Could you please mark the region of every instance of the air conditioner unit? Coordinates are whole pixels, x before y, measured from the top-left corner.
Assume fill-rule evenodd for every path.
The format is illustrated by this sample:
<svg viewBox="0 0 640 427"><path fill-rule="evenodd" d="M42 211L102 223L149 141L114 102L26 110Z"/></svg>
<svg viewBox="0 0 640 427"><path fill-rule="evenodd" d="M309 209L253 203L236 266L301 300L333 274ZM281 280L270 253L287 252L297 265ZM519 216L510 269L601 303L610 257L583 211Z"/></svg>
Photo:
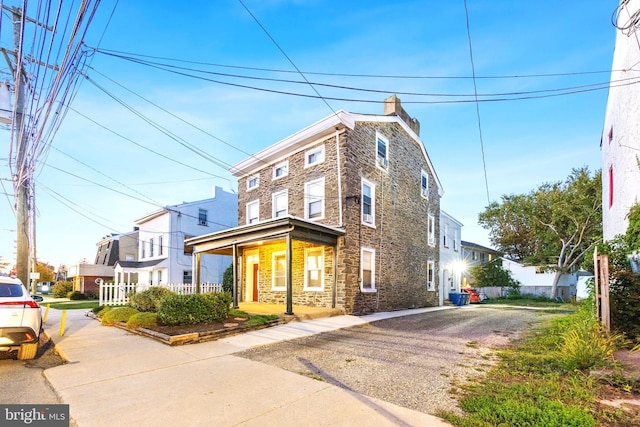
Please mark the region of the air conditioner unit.
<svg viewBox="0 0 640 427"><path fill-rule="evenodd" d="M366 223L372 224L373 222L373 216L370 214L363 214L363 221Z"/></svg>
<svg viewBox="0 0 640 427"><path fill-rule="evenodd" d="M422 188L421 191L422 196L429 198L428 197L428 189L426 188Z"/></svg>
<svg viewBox="0 0 640 427"><path fill-rule="evenodd" d="M388 169L388 159L383 157L378 157L377 160L378 165L386 169L387 167Z"/></svg>

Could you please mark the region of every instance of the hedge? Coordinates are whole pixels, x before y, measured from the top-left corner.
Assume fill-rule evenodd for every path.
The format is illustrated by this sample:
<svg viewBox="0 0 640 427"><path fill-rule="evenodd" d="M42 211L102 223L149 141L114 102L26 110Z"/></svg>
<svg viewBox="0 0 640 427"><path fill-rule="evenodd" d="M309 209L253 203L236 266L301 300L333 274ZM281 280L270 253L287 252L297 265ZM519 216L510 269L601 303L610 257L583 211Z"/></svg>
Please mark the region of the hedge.
<svg viewBox="0 0 640 427"><path fill-rule="evenodd" d="M157 312L161 301L170 295L175 295L175 293L168 289L161 286L154 286L144 291L138 292L130 295L128 305L142 312Z"/></svg>
<svg viewBox="0 0 640 427"><path fill-rule="evenodd" d="M211 293L184 295L169 295L161 302L158 311L158 318L163 324L170 325L193 324L204 323L223 320L228 317L231 300L231 296L225 292L220 293Z"/></svg>

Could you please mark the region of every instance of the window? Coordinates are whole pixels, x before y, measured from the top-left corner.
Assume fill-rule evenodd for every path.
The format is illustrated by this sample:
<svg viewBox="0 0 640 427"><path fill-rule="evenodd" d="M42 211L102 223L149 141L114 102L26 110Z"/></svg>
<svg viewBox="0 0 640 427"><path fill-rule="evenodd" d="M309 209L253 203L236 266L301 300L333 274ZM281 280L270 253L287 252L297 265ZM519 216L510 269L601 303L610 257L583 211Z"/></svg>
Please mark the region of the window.
<svg viewBox="0 0 640 427"><path fill-rule="evenodd" d="M146 242L141 242L141 259L145 258L146 256Z"/></svg>
<svg viewBox="0 0 640 427"><path fill-rule="evenodd" d="M272 290L286 290L286 257L285 252L274 252L272 258Z"/></svg>
<svg viewBox="0 0 640 427"><path fill-rule="evenodd" d="M448 239L447 239L449 231L448 226L448 224L445 224L443 234L443 246L446 248L448 248Z"/></svg>
<svg viewBox="0 0 640 427"><path fill-rule="evenodd" d="M427 290L435 290L434 273L434 261L430 260L428 260L427 265Z"/></svg>
<svg viewBox="0 0 640 427"><path fill-rule="evenodd" d="M458 250L457 246L458 234L458 230L456 229L454 230L453 243L452 241L453 246L453 250L456 251Z"/></svg>
<svg viewBox="0 0 640 427"><path fill-rule="evenodd" d="M421 196L428 199L429 195L429 184L428 173L422 169L421 174Z"/></svg>
<svg viewBox="0 0 640 427"><path fill-rule="evenodd" d="M250 177L247 179L247 190L251 190L258 187L259 185L259 175L255 175Z"/></svg>
<svg viewBox="0 0 640 427"><path fill-rule="evenodd" d="M305 290L322 290L324 283L323 266L324 248L320 247L321 248L309 248L305 249L305 279L304 286Z"/></svg>
<svg viewBox="0 0 640 427"><path fill-rule="evenodd" d="M246 218L247 224L250 224L255 223L259 221L259 200L256 200L246 204Z"/></svg>
<svg viewBox="0 0 640 427"><path fill-rule="evenodd" d="M198 225L205 226L207 226L207 210L201 209L199 209L198 216Z"/></svg>
<svg viewBox="0 0 640 427"><path fill-rule="evenodd" d="M163 255L163 236L161 235L159 236L158 237L158 255Z"/></svg>
<svg viewBox="0 0 640 427"><path fill-rule="evenodd" d="M288 175L288 161L285 161L274 166L273 173L273 180L281 178Z"/></svg>
<svg viewBox="0 0 640 427"><path fill-rule="evenodd" d="M273 218L286 216L288 213L288 192L289 191L285 190L280 192L274 193L272 197L273 212L272 216L275 217Z"/></svg>
<svg viewBox="0 0 640 427"><path fill-rule="evenodd" d="M150 238L149 243L149 256L152 257L154 256L154 239L152 238Z"/></svg>
<svg viewBox="0 0 640 427"><path fill-rule="evenodd" d="M610 129L608 136L608 142L610 145L613 139L613 126L611 126Z"/></svg>
<svg viewBox="0 0 640 427"><path fill-rule="evenodd" d="M132 254L126 254L125 257L125 261L134 261L134 255Z"/></svg>
<svg viewBox="0 0 640 427"><path fill-rule="evenodd" d="M305 152L305 168L311 166L324 162L325 158L325 149L324 145L317 147L313 148Z"/></svg>
<svg viewBox="0 0 640 427"><path fill-rule="evenodd" d="M162 270L158 270L157 275L157 283L159 286L162 282Z"/></svg>
<svg viewBox="0 0 640 427"><path fill-rule="evenodd" d="M305 183L305 219L324 219L324 178L323 178Z"/></svg>
<svg viewBox="0 0 640 427"><path fill-rule="evenodd" d="M361 253L361 269L360 273L361 279L361 292L375 292L375 250L366 248L362 248Z"/></svg>
<svg viewBox="0 0 640 427"><path fill-rule="evenodd" d="M361 188L362 199L361 203L362 215L362 222L363 224L375 227L375 185L368 181L363 179L362 181Z"/></svg>
<svg viewBox="0 0 640 427"><path fill-rule="evenodd" d="M472 251L472 261L477 261L478 259L478 255L476 251Z"/></svg>
<svg viewBox="0 0 640 427"><path fill-rule="evenodd" d="M609 195L608 199L609 203L609 208L611 208L613 204L614 200L614 193L613 195L614 187L614 179L613 166L610 166L608 175L609 177L609 185L608 187L609 191Z"/></svg>
<svg viewBox="0 0 640 427"><path fill-rule="evenodd" d="M376 164L380 167L386 170L388 167L388 141L385 137L378 133L376 133Z"/></svg>
<svg viewBox="0 0 640 427"><path fill-rule="evenodd" d="M153 273L154 272L150 271L148 273L148 279L149 285L153 285Z"/></svg>
<svg viewBox="0 0 640 427"><path fill-rule="evenodd" d="M183 243L184 251L184 255L189 255L193 254L193 246L189 245L187 245ZM184 235L184 241L185 241L193 237L193 236L188 235Z"/></svg>
<svg viewBox="0 0 640 427"><path fill-rule="evenodd" d="M192 281L192 271L190 270L184 270L183 273L183 283L191 283Z"/></svg>
<svg viewBox="0 0 640 427"><path fill-rule="evenodd" d="M428 215L428 242L429 246L435 246L435 217L432 215Z"/></svg>

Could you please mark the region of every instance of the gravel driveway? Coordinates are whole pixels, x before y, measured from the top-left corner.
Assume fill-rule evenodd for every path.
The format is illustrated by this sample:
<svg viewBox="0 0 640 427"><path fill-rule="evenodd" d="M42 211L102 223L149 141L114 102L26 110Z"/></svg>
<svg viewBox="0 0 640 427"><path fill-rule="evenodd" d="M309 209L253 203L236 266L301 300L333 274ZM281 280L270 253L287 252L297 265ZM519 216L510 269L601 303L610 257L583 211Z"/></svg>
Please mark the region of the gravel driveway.
<svg viewBox="0 0 640 427"><path fill-rule="evenodd" d="M275 366L369 396L375 397L405 407L431 414L444 410L460 413L453 391L455 382L477 377L489 368L495 359L493 349L505 345L520 332L553 314L519 308L488 306L468 306L461 309L452 309L389 319L355 327L247 350L236 355Z"/></svg>

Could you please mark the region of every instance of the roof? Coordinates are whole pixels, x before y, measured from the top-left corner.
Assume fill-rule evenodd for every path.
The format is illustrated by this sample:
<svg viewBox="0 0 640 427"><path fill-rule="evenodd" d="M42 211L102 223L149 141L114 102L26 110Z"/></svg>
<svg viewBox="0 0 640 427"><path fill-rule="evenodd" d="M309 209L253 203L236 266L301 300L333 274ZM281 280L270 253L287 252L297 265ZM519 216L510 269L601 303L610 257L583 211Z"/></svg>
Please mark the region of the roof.
<svg viewBox="0 0 640 427"><path fill-rule="evenodd" d="M398 123L411 137L419 147L428 166L435 180L440 197L444 194L443 188L420 137L397 115L372 115L351 113L341 110L330 115L245 159L229 169L234 176L243 177L250 175L263 168L265 164L271 164L288 156L293 151L301 150L306 146L334 134L340 128L354 129L357 122Z"/></svg>
<svg viewBox="0 0 640 427"><path fill-rule="evenodd" d="M144 268L148 267L155 266L166 260L166 258L162 258L164 259L160 259L145 261L117 261L116 264L124 268Z"/></svg>
<svg viewBox="0 0 640 427"><path fill-rule="evenodd" d="M230 255L234 246L240 246L252 244L262 241L283 239L288 235L295 239L330 245L335 245L338 237L346 234L343 229L332 227L291 216L285 216L254 223L195 237L185 240L185 244L194 246L194 252L204 252Z"/></svg>
<svg viewBox="0 0 640 427"><path fill-rule="evenodd" d="M502 252L499 251L494 249L482 246L481 245L466 241L461 241L461 246L466 248L473 249L484 252L502 255Z"/></svg>

